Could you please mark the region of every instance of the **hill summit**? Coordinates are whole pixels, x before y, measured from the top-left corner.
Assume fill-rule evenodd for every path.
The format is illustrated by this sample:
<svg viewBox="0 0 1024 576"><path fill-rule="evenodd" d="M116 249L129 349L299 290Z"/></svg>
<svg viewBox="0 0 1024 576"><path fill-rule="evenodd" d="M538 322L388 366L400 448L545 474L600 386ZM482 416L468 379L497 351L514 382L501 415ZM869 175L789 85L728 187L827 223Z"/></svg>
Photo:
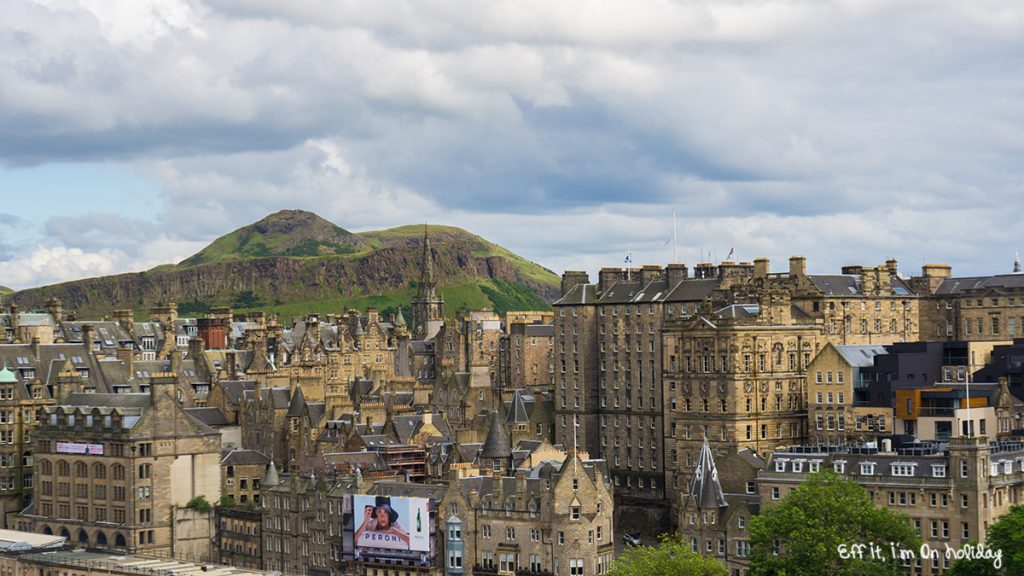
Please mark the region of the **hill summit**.
<svg viewBox="0 0 1024 576"><path fill-rule="evenodd" d="M238 310L259 309L284 315L339 312L349 308L364 309L371 306L385 311L407 307L416 290L423 263L424 225L403 226L386 230L352 233L306 210L282 210L218 238L202 250L179 263L162 265L148 271L73 281L15 292L6 298L25 310L40 308L48 297L57 296L68 310L74 310L84 317L109 314L115 309L130 308L139 313L154 305L175 302L183 315L201 315L214 306L230 306ZM559 279L554 273L470 232L454 227L430 225L429 229L434 275L449 314L463 308L491 308L500 313L510 310L545 309L558 296Z"/></svg>
<svg viewBox="0 0 1024 576"><path fill-rule="evenodd" d="M218 238L198 253L181 262L179 266L190 266L241 259L275 256L324 256L356 253L364 244L361 238L313 213L300 210L282 210Z"/></svg>

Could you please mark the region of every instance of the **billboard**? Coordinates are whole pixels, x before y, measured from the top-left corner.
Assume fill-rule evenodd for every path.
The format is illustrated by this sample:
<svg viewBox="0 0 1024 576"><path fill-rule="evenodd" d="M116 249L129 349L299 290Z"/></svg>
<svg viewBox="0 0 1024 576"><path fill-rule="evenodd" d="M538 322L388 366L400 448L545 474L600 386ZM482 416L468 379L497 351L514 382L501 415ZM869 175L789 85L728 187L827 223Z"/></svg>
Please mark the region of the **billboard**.
<svg viewBox="0 0 1024 576"><path fill-rule="evenodd" d="M379 557L404 558L426 563L430 553L430 531L429 500L425 498L380 496L368 495L353 495L352 515L354 528L353 539L354 558Z"/></svg>
<svg viewBox="0 0 1024 576"><path fill-rule="evenodd" d="M73 454L103 455L104 451L104 447L103 444L92 444L73 442L56 442L56 453Z"/></svg>

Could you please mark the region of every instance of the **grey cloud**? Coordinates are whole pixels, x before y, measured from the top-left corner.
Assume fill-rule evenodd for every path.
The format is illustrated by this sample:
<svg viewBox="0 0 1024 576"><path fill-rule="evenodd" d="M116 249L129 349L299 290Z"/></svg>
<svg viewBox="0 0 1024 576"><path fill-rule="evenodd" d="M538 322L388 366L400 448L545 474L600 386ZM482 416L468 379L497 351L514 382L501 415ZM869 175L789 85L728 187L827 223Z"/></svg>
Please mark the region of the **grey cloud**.
<svg viewBox="0 0 1024 576"><path fill-rule="evenodd" d="M498 214L540 226L565 214L582 228L629 203L626 218L574 235L530 234L567 249L593 252L606 241L618 252L636 230L651 230L649 213L679 207L690 230L707 236L707 243L743 240L766 251L781 250L782 240L823 251L813 240L814 226L842 227L842 217L872 213L871 225L892 213L930 221L961 206L979 207L966 229L989 228L992 213L1006 227L1019 217L1024 99L1016 77L1024 56L1023 12L999 2L937 3L924 12L916 2L882 4L749 2L643 3L620 10L614 4L527 2L296 1L162 0L136 23L72 8L56 10L18 2L0 25L0 49L11 63L0 65L0 163L114 160L157 181L166 204L156 223L176 237L205 240L285 206L312 209L351 229L405 223L398 218L459 213L468 224ZM836 251L856 242L926 251L928 225L894 236L879 227L863 238L844 230ZM100 247L104 234L97 228L77 241ZM556 250L533 241L522 246L545 255ZM985 246L975 237L966 241L976 258ZM686 248L700 251L700 238Z"/></svg>
<svg viewBox="0 0 1024 576"><path fill-rule="evenodd" d="M64 246L78 248L87 251L98 251L103 249L116 247L130 256L137 256L141 246L156 239L161 235L161 231L155 223L142 219L126 217L111 213L88 213L75 216L58 216L47 219L44 226L46 234L52 239L60 241Z"/></svg>

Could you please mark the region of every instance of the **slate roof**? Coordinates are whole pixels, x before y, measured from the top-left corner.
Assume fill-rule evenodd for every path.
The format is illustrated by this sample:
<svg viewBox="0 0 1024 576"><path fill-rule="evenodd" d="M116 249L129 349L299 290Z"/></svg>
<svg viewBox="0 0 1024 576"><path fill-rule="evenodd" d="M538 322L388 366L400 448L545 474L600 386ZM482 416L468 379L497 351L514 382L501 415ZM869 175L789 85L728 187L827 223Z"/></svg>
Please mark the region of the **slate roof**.
<svg viewBox="0 0 1024 576"><path fill-rule="evenodd" d="M529 423L529 412L527 409L525 399L526 394L520 389L516 389L510 402L506 416L506 422L519 424L522 423Z"/></svg>
<svg viewBox="0 0 1024 576"><path fill-rule="evenodd" d="M600 294L599 302L603 304L626 303L631 303L635 297L642 296L642 292L643 286L637 281L628 282L620 281L615 283Z"/></svg>
<svg viewBox="0 0 1024 576"><path fill-rule="evenodd" d="M567 305L592 304L597 302L597 295L596 286L592 284L580 284L569 290L569 292L556 301L553 305Z"/></svg>
<svg viewBox="0 0 1024 576"><path fill-rule="evenodd" d="M487 436L479 455L483 458L496 459L507 458L511 456L511 438L503 420L500 416L497 411L492 411L490 415L490 422Z"/></svg>
<svg viewBox="0 0 1024 576"><path fill-rule="evenodd" d="M225 426L230 424L218 407L198 407L194 408L185 408L187 414L205 424L212 427Z"/></svg>
<svg viewBox="0 0 1024 576"><path fill-rule="evenodd" d="M270 464L272 458L256 450L242 449L234 449L221 460L221 466L265 465Z"/></svg>
<svg viewBox="0 0 1024 576"><path fill-rule="evenodd" d="M352 452L344 452L326 453L323 455L326 466L334 468L340 468L345 471L349 471L357 467L364 472L369 471L385 471L390 470L381 453L376 451L356 451Z"/></svg>
<svg viewBox="0 0 1024 576"><path fill-rule="evenodd" d="M286 415L287 418L297 418L301 416L303 410L306 406L305 399L302 390L301 385L297 385L294 392L291 397L287 414Z"/></svg>
<svg viewBox="0 0 1024 576"><path fill-rule="evenodd" d="M687 278L679 282L673 287L669 291L663 298L665 302L688 302L701 301L712 296L713 291L720 285L720 280L716 278L699 279L693 278Z"/></svg>
<svg viewBox="0 0 1024 576"><path fill-rule="evenodd" d="M956 278L950 278L943 280L936 291L936 295L958 295L967 291L989 289L1017 289L1024 288L1024 274L1004 274L1000 275Z"/></svg>
<svg viewBox="0 0 1024 576"><path fill-rule="evenodd" d="M837 351L849 365L857 367L866 367L873 366L873 360L875 356L887 353L886 347L881 345L835 345Z"/></svg>
<svg viewBox="0 0 1024 576"><path fill-rule="evenodd" d="M694 498L697 509L720 508L728 506L719 479L717 471L707 438L705 438L690 483L688 495Z"/></svg>

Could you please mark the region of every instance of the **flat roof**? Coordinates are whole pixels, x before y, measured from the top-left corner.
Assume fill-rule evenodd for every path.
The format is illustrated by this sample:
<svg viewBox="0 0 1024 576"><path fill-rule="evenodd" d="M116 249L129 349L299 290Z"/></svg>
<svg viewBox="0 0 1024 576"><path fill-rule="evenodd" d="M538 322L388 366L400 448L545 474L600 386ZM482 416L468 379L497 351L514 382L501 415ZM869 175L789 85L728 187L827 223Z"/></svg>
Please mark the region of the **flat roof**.
<svg viewBox="0 0 1024 576"><path fill-rule="evenodd" d="M0 550L15 551L29 550L37 548L57 548L63 546L66 539L62 536L47 535L21 531L0 529Z"/></svg>
<svg viewBox="0 0 1024 576"><path fill-rule="evenodd" d="M19 560L40 564L65 566L104 572L145 576L183 576L193 574L224 576L268 576L271 572L250 570L211 563L196 563L164 558L158 558L135 555L120 555L111 553L91 552L78 549L47 552L36 552L20 555Z"/></svg>

